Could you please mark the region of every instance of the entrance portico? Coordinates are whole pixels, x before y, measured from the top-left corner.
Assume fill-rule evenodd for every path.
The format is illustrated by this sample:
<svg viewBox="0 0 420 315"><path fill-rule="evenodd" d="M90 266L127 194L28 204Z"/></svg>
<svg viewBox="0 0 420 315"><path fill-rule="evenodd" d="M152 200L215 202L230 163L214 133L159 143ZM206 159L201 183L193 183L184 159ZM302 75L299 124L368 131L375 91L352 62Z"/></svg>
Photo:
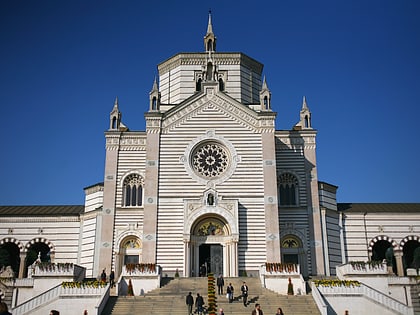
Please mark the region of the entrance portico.
<svg viewBox="0 0 420 315"><path fill-rule="evenodd" d="M185 200L184 217L184 276L188 277L200 275L200 267L204 265L206 271L212 272L216 274L222 274L226 277L238 277L238 243L239 239L238 226L238 204L236 200L223 200L217 197L209 206L207 193L199 200ZM217 196L212 190L212 196Z"/></svg>

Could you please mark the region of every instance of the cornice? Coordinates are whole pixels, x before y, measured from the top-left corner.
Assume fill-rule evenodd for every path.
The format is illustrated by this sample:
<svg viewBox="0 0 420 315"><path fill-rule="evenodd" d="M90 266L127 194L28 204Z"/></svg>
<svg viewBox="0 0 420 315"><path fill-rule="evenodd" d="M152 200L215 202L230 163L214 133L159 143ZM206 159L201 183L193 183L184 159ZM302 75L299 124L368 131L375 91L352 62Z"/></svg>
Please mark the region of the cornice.
<svg viewBox="0 0 420 315"><path fill-rule="evenodd" d="M170 58L158 65L158 70L160 75L161 75L182 65L205 66L208 59L208 54L203 52L204 53L180 53ZM243 65L253 70L258 73L262 73L263 68L263 64L242 53L235 52L231 53L224 52L226 53L216 53L212 54L212 59L215 65Z"/></svg>

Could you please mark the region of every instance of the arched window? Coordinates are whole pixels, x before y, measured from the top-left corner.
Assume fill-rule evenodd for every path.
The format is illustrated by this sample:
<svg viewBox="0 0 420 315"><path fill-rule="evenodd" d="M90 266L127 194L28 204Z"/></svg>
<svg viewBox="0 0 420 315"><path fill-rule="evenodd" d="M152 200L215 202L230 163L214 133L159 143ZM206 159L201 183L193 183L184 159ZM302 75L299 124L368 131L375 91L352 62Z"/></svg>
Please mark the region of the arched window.
<svg viewBox="0 0 420 315"><path fill-rule="evenodd" d="M201 86L202 80L203 79L199 78L196 83L196 91L201 91Z"/></svg>
<svg viewBox="0 0 420 315"><path fill-rule="evenodd" d="M265 109L269 109L268 98L267 96L264 96L264 107Z"/></svg>
<svg viewBox="0 0 420 315"><path fill-rule="evenodd" d="M310 121L308 116L306 114L305 119L305 128L310 128Z"/></svg>
<svg viewBox="0 0 420 315"><path fill-rule="evenodd" d="M285 206L294 206L298 205L299 190L298 189L298 181L296 177L292 174L290 173L284 173L280 175L279 180L279 187L280 205Z"/></svg>
<svg viewBox="0 0 420 315"><path fill-rule="evenodd" d="M123 206L128 207L137 207L143 205L143 178L137 174L130 174L125 178L123 186Z"/></svg>
<svg viewBox="0 0 420 315"><path fill-rule="evenodd" d="M157 110L157 98L155 97L153 97L152 102L152 110Z"/></svg>
<svg viewBox="0 0 420 315"><path fill-rule="evenodd" d="M220 91L224 91L225 87L224 88L224 83L222 78L219 78L219 89Z"/></svg>
<svg viewBox="0 0 420 315"><path fill-rule="evenodd" d="M114 117L112 119L112 129L116 129L117 125L117 119L118 118Z"/></svg>

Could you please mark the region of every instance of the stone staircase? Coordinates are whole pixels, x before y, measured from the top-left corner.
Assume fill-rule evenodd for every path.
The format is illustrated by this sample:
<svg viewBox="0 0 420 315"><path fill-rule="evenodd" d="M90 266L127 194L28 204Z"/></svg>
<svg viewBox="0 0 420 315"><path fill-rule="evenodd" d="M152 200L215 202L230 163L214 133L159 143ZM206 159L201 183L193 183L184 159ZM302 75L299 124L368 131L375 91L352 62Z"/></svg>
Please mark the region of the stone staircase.
<svg viewBox="0 0 420 315"><path fill-rule="evenodd" d="M102 314L103 315L120 315L137 314L160 315L164 314L179 315L187 315L187 309L185 303L185 298L188 292L192 292L194 299L199 292L203 296L206 304L207 300L207 278L178 278L167 281L163 280L162 287L147 293L145 296L136 296L132 297L124 296L111 296ZM218 308L223 308L226 315L238 315L251 314L254 307L255 303L261 304L261 308L265 314L275 314L277 308L281 307L286 315L296 315L319 314L320 313L311 295L294 296L280 295L262 287L258 278L228 278L224 280L226 285L231 282L235 290L235 298L233 302L229 304L225 294L217 297L217 302ZM245 280L249 288L248 306L244 307L242 301L236 296L240 295L240 287Z"/></svg>

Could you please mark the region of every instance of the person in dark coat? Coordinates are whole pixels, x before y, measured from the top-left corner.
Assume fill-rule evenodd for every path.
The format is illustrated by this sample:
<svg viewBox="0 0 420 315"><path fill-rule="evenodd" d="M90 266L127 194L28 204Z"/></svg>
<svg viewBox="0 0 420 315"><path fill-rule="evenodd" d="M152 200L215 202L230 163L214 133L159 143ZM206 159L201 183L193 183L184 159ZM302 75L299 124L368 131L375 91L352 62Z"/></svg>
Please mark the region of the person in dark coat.
<svg viewBox="0 0 420 315"><path fill-rule="evenodd" d="M247 306L248 291L249 289L246 283L247 282L243 282L243 285L241 286L241 290L243 301L243 305L246 306Z"/></svg>
<svg viewBox="0 0 420 315"><path fill-rule="evenodd" d="M224 279L222 275L220 274L218 278L217 279L218 294L221 295L223 294Z"/></svg>
<svg viewBox="0 0 420 315"><path fill-rule="evenodd" d="M195 307L196 305L198 315L202 315L203 313L204 300L202 296L198 293L197 294L197 295L195 303Z"/></svg>
<svg viewBox="0 0 420 315"><path fill-rule="evenodd" d="M186 302L188 313L188 315L192 315L192 308L194 304L194 300L191 292L190 291L186 297Z"/></svg>
<svg viewBox="0 0 420 315"><path fill-rule="evenodd" d="M0 315L13 315L8 311L8 307L6 303L2 302L0 302Z"/></svg>
<svg viewBox="0 0 420 315"><path fill-rule="evenodd" d="M227 293L229 301L229 303L232 303L233 301L234 293L234 289L231 283L229 283L229 285L227 287Z"/></svg>

